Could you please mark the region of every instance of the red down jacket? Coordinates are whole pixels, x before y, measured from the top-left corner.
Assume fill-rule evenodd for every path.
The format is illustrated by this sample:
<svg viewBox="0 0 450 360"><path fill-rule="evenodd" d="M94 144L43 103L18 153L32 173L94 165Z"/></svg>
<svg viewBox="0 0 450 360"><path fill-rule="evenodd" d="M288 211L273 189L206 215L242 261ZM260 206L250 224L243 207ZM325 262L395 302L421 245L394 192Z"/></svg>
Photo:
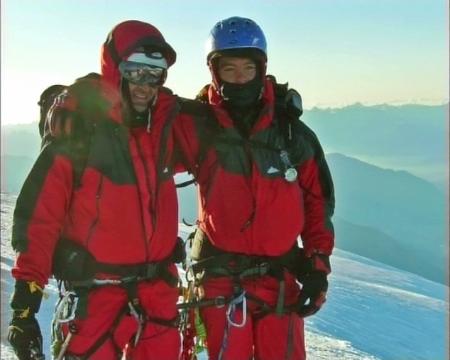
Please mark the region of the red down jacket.
<svg viewBox="0 0 450 360"><path fill-rule="evenodd" d="M320 144L313 131L300 121L294 124L294 143L290 153L290 158L298 173L298 179L293 182L286 181L284 177L285 165L281 159L279 149L285 148L283 135L277 124L288 120L275 113L275 103L274 84L267 78L262 100L263 104L262 109L248 139L244 138L238 130L224 107L222 99L211 86L207 89L208 99L219 124L218 128L207 131L205 124L190 125L188 121L184 123L184 138L188 140L186 153L191 155L190 161L199 163L196 176L199 186L199 228L206 234L213 245L222 251L252 255L277 256L289 251L300 235L307 255L316 251L330 255L334 246L334 233L331 219L334 209L334 193L332 179ZM205 150L205 146L198 143L196 138L202 138L211 145ZM200 128L199 136L186 136L193 133Z"/></svg>
<svg viewBox="0 0 450 360"><path fill-rule="evenodd" d="M72 100L64 103L77 119L94 124L88 147L85 167L79 187L74 185L74 159L79 155L76 141L54 140L44 147L25 182L17 201L14 217L12 241L14 247L19 253L12 273L16 279L33 280L44 286L51 274L52 258L58 238L66 237L82 245L100 262L112 264L133 264L162 260L170 255L176 242L178 222L178 209L172 168L170 162L173 151L171 126L179 109L176 96L161 90L151 117L151 132L147 131L146 126L129 129L124 123L121 108L119 62L139 46L151 44L165 46L158 34L149 32L150 27L138 22L130 22L118 29L114 29L104 45L102 52L102 75L100 80L89 80L90 86L99 89L107 108L77 113L80 104L84 110L91 99L87 96L77 98L68 88ZM169 63L175 61L175 53L170 52ZM71 87L76 93L76 84Z"/></svg>

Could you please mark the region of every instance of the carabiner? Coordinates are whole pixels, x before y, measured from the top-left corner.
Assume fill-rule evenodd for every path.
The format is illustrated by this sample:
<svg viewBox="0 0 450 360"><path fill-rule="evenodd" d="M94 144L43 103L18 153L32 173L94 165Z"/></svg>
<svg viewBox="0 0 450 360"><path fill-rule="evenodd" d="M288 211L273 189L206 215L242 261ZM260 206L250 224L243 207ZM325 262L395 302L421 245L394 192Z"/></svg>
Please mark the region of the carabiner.
<svg viewBox="0 0 450 360"><path fill-rule="evenodd" d="M74 320L77 306L78 302L78 298L75 292L71 291L66 291L61 300L58 304L54 315L55 322L59 324L67 323Z"/></svg>
<svg viewBox="0 0 450 360"><path fill-rule="evenodd" d="M227 320L229 324L235 327L241 328L245 326L246 322L246 318L247 308L246 300L245 291L241 291L243 292L238 296L232 299L229 304L226 314ZM233 315L234 315L236 308L239 304L242 304L242 319L241 323L235 323L232 319Z"/></svg>

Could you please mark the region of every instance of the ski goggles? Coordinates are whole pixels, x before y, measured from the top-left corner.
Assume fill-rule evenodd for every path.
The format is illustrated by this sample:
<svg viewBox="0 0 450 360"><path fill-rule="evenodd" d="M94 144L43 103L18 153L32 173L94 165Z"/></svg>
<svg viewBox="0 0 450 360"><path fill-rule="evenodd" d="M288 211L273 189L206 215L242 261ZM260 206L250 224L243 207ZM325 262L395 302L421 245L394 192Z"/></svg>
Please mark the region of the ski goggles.
<svg viewBox="0 0 450 360"><path fill-rule="evenodd" d="M159 67L147 64L129 61L122 61L119 66L119 70L123 78L132 83L138 85L142 85L146 84L153 85L161 85L164 83L166 75L166 69Z"/></svg>

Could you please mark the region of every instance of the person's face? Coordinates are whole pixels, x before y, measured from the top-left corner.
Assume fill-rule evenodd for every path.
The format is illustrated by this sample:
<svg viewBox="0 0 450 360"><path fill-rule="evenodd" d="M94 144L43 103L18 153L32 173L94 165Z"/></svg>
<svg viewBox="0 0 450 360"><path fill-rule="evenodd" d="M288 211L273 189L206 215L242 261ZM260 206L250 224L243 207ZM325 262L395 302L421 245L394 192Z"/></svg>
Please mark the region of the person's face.
<svg viewBox="0 0 450 360"><path fill-rule="evenodd" d="M218 59L218 75L221 80L230 83L239 84L243 84L254 79L257 73L257 68L256 63L252 60L248 58L234 57L223 56Z"/></svg>
<svg viewBox="0 0 450 360"><path fill-rule="evenodd" d="M134 110L138 112L142 112L146 111L150 103L156 95L158 90L157 86L147 84L139 85L129 82L129 89L131 105L133 106Z"/></svg>

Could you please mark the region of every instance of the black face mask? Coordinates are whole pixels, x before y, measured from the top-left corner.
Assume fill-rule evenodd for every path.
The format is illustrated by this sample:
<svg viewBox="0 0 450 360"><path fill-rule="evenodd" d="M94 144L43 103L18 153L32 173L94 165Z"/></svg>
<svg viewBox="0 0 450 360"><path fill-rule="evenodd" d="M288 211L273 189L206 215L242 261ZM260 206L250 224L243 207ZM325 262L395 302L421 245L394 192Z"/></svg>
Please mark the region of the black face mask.
<svg viewBox="0 0 450 360"><path fill-rule="evenodd" d="M223 98L230 106L240 108L247 107L254 104L259 100L263 87L263 83L259 77L255 77L254 79L244 84L236 84L222 81L221 84L220 92Z"/></svg>

